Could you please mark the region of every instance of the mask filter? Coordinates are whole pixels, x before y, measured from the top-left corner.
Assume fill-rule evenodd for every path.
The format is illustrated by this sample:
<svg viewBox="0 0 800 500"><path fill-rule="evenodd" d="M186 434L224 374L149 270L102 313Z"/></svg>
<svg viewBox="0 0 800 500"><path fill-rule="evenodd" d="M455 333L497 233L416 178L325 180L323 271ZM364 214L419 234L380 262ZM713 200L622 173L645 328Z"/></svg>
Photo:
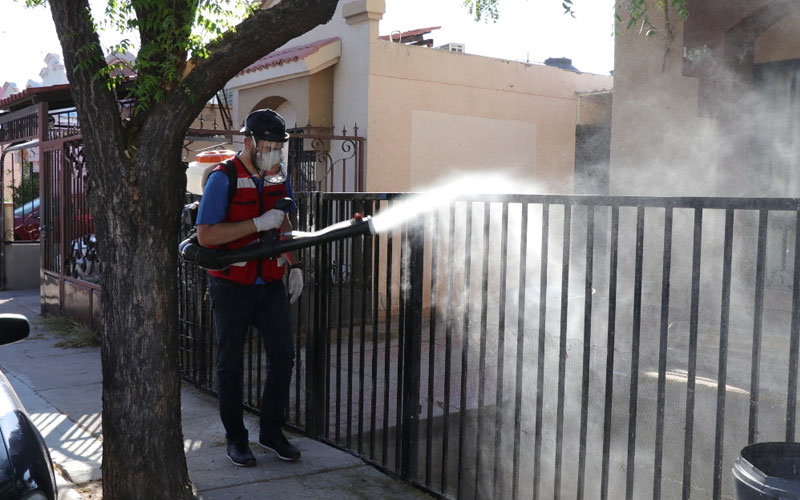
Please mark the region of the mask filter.
<svg viewBox="0 0 800 500"><path fill-rule="evenodd" d="M286 166L284 162L277 165L277 170L270 172L266 172L264 175L264 179L266 183L273 184L281 184L285 182L287 177L286 172Z"/></svg>
<svg viewBox="0 0 800 500"><path fill-rule="evenodd" d="M286 179L285 152L285 145L283 148L266 150L256 153L253 163L260 173L264 178L266 182L273 184L278 184L283 183Z"/></svg>

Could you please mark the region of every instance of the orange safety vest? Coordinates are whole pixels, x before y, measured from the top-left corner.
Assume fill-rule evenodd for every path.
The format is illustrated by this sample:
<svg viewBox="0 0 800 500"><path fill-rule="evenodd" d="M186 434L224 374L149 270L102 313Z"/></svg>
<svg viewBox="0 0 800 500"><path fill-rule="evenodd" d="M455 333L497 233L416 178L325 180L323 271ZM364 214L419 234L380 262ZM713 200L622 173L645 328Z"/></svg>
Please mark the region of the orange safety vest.
<svg viewBox="0 0 800 500"><path fill-rule="evenodd" d="M284 184L264 184L260 198L257 187L250 174L237 156L233 161L236 169L236 175L237 184L234 196L230 201L224 222L236 222L254 218L274 208L276 201L286 197L286 190ZM259 275L266 283L282 279L284 272L284 266L278 266L276 258L263 258L239 263L235 263L223 270L208 270L211 276L229 280L243 284L253 284ZM257 240L259 234L254 233L223 245L213 246L213 248L235 249L243 247ZM221 164L215 167L214 171L221 170L225 167Z"/></svg>

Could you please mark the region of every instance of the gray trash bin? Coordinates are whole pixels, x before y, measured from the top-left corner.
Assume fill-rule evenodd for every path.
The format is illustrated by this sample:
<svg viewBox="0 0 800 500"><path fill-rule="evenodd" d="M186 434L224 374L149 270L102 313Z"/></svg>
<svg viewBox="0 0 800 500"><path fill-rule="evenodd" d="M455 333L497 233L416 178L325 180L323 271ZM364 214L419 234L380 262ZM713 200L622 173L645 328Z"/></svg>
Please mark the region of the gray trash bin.
<svg viewBox="0 0 800 500"><path fill-rule="evenodd" d="M737 500L765 500L769 499L792 500L800 500L800 443L773 442L751 444L743 448L733 467L734 486Z"/></svg>

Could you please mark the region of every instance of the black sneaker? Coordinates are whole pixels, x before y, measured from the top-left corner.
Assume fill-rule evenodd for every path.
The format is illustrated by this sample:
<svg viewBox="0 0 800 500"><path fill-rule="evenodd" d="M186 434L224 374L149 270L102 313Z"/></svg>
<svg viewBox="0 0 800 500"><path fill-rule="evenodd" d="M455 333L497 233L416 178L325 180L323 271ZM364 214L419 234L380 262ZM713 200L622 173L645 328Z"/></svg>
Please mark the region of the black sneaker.
<svg viewBox="0 0 800 500"><path fill-rule="evenodd" d="M227 444L227 456L234 465L241 467L250 467L256 465L256 460L247 442L229 442Z"/></svg>
<svg viewBox="0 0 800 500"><path fill-rule="evenodd" d="M272 452L280 459L286 461L295 461L299 459L301 455L300 451L293 445L289 442L280 429L260 434L258 443L265 449Z"/></svg>

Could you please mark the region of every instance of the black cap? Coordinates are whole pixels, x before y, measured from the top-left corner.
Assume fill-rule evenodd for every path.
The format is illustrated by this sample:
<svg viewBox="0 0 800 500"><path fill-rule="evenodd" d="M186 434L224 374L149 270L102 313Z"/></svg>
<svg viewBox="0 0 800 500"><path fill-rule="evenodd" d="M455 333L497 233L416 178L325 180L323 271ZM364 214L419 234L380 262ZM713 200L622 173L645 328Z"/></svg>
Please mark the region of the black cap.
<svg viewBox="0 0 800 500"><path fill-rule="evenodd" d="M239 131L245 134L251 136L257 140L263 140L280 142L284 142L288 140L289 136L286 132L284 119L272 109L260 109L250 113L245 122L245 126Z"/></svg>

